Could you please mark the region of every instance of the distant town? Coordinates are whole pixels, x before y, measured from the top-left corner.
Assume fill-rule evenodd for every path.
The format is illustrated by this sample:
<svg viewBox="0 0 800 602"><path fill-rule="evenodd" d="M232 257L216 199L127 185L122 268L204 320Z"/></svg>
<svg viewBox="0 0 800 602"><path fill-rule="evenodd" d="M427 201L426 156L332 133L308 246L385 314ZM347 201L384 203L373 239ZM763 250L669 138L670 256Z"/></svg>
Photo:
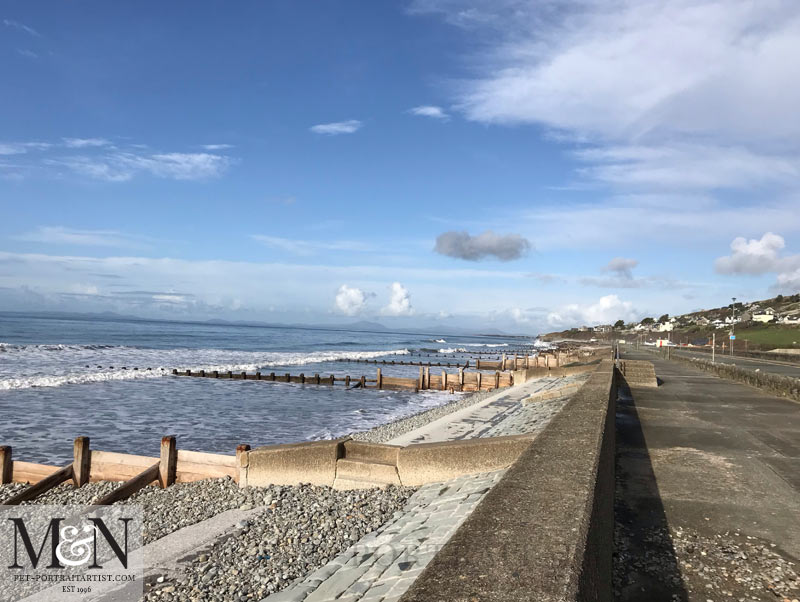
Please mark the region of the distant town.
<svg viewBox="0 0 800 602"><path fill-rule="evenodd" d="M713 309L703 310L676 316L664 314L659 317L646 317L638 322L627 322L619 320L613 324L588 325L544 335L543 339L574 338L585 340L617 338L628 340L635 339L646 343L663 345L708 346L714 341L720 346L733 344L737 347L766 350L781 348L800 348L800 293L788 296L780 295L770 299L747 302L740 302L732 299L729 305Z"/></svg>

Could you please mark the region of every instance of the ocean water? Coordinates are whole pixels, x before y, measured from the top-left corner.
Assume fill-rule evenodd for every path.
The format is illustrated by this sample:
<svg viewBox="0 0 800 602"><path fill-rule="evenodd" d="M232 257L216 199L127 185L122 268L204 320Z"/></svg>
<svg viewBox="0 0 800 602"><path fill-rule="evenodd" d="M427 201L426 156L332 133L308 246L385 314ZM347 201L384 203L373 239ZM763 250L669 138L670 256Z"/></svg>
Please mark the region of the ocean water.
<svg viewBox="0 0 800 602"><path fill-rule="evenodd" d="M252 371L374 377L376 367L352 361L358 359L443 361L462 362L476 350L497 352L534 343L529 339L486 337L457 337L415 334L124 320L46 318L0 313L0 445L12 445L16 460L63 464L70 460L73 439L80 435L90 436L93 449L158 456L160 438L167 434L177 435L179 448L220 453L233 453L237 444L263 445L334 437L365 429L453 400L453 394L438 392L395 392L267 382L180 378L171 374L172 369ZM419 367L380 366L386 376L417 376Z"/></svg>

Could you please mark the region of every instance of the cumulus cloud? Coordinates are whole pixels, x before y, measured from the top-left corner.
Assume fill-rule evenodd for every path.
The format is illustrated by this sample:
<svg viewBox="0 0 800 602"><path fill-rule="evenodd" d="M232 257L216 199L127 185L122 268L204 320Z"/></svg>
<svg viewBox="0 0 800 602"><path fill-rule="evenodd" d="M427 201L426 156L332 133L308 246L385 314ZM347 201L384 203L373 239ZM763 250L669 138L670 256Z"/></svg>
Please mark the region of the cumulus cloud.
<svg viewBox="0 0 800 602"><path fill-rule="evenodd" d="M489 230L477 235L471 235L465 231L448 231L438 236L434 249L437 253L451 257L472 261L493 257L501 261L509 261L521 258L532 246L530 242L519 234L510 234L502 235Z"/></svg>
<svg viewBox="0 0 800 602"><path fill-rule="evenodd" d="M632 270L639 265L638 260L620 257L617 257L610 260L608 264L602 270L606 272L611 272L622 278L629 279L629 280L633 278Z"/></svg>
<svg viewBox="0 0 800 602"><path fill-rule="evenodd" d="M411 316L414 312L411 304L409 291L399 282L393 282L390 288L391 293L388 305L381 309L381 314L389 316Z"/></svg>
<svg viewBox="0 0 800 602"><path fill-rule="evenodd" d="M428 117L445 121L449 119L449 116L441 107L428 105L414 107L408 111L414 115Z"/></svg>
<svg viewBox="0 0 800 602"><path fill-rule="evenodd" d="M723 274L733 274L760 275L768 273L777 273L777 278L773 289L793 293L800 290L800 254L788 255L781 254L786 245L783 237L768 231L759 239L747 239L743 237L737 237L730 243L732 254L716 259L714 266L716 272Z"/></svg>
<svg viewBox="0 0 800 602"><path fill-rule="evenodd" d="M344 121L313 125L310 129L311 132L319 134L328 135L350 134L359 130L364 125L361 121L353 119Z"/></svg>
<svg viewBox="0 0 800 602"><path fill-rule="evenodd" d="M621 300L618 296L613 294L602 297L595 303L588 305L570 304L557 311L549 313L547 320L551 326L564 328L585 325L593 325L609 323L613 323L622 318L627 322L637 320L638 314L631 302Z"/></svg>
<svg viewBox="0 0 800 602"><path fill-rule="evenodd" d="M349 316L353 316L361 312L365 307L367 298L367 294L360 289L342 284L338 290L335 299L335 304L337 309L344 314Z"/></svg>
<svg viewBox="0 0 800 602"><path fill-rule="evenodd" d="M756 275L771 272L780 271L780 264L785 261L778 255L785 246L785 242L782 236L767 231L760 239L747 239L743 237L737 237L732 241L730 246L732 251L731 255L718 258L715 262L715 269L718 273L727 274L745 274Z"/></svg>

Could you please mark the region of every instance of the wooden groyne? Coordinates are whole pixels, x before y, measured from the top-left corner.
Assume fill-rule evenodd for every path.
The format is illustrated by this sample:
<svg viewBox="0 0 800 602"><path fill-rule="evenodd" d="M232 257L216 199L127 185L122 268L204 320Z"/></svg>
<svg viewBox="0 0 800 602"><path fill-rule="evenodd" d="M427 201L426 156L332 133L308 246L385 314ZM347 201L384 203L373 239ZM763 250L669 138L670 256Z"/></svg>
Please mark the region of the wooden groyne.
<svg viewBox="0 0 800 602"><path fill-rule="evenodd" d="M29 486L13 496L3 501L3 505L14 505L31 500L65 482L71 482L76 489L89 482L104 481L119 481L121 486L93 503L107 505L127 498L146 486L153 483L165 488L177 482L189 482L212 478L230 477L239 483L241 462L237 459L251 449L249 445L238 445L234 456L183 450L178 449L175 435L162 437L159 457L154 457L103 451L91 450L89 437L76 437L73 446L73 461L62 467L13 460L11 446L0 446L1 483L25 483Z"/></svg>
<svg viewBox="0 0 800 602"><path fill-rule="evenodd" d="M412 366L447 367L468 368L470 364L468 360L464 363L436 362L410 361L383 360L367 359L346 359L345 358L334 360L338 362L357 363L362 363L376 365L389 365Z"/></svg>
<svg viewBox="0 0 800 602"><path fill-rule="evenodd" d="M381 369L377 369L375 378L344 376L339 378L333 374L327 376L318 374L308 376L302 373L298 375L255 372L256 373L210 371L172 370L175 376L237 380L247 380L333 386L342 384L347 387L371 388L389 390L416 390L468 391L489 390L513 385L514 375L508 372L502 373L497 371L493 374L486 374L479 372L467 372L462 368L455 374L448 374L444 369L439 373L430 370L429 366L420 366L418 378L383 376Z"/></svg>

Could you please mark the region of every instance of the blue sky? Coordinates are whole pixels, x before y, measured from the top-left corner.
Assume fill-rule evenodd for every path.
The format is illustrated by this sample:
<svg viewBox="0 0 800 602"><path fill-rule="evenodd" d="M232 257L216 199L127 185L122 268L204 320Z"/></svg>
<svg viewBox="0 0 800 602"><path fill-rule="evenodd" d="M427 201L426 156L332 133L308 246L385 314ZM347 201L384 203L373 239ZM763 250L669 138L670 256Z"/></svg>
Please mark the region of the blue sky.
<svg viewBox="0 0 800 602"><path fill-rule="evenodd" d="M421 0L405 2L348 2L0 3L0 207L0 309L111 311L154 317L253 319L281 322L339 323L366 318L394 326L483 324L524 333L683 311L800 290L800 159L800 63L800 8L794 2L683 2L552 0L548 2Z"/></svg>

